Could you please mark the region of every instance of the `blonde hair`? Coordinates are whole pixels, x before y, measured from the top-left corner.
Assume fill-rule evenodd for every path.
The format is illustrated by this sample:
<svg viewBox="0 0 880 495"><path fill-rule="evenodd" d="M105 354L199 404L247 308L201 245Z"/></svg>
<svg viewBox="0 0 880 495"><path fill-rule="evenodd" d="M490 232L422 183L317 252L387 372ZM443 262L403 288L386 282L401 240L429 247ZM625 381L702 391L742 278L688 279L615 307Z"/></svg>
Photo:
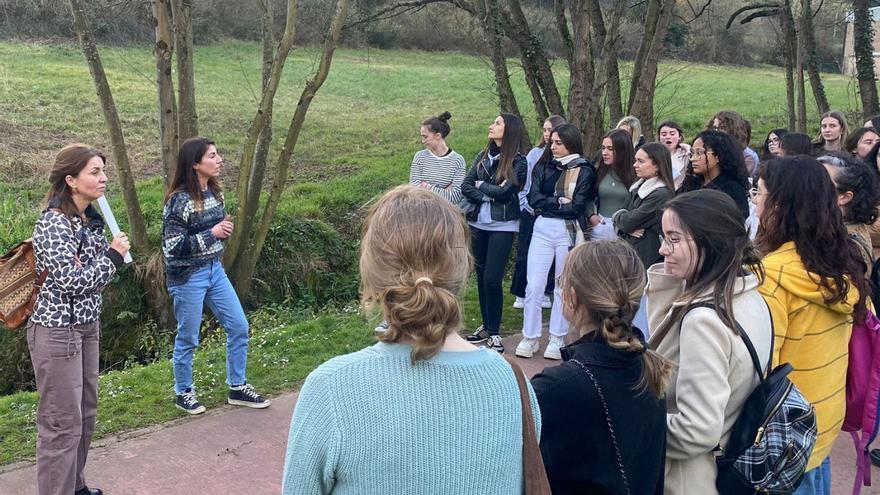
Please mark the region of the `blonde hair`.
<svg viewBox="0 0 880 495"><path fill-rule="evenodd" d="M617 123L616 128L620 128L622 126L629 127L631 136L633 147L637 146L643 134L640 120L634 116L625 116Z"/></svg>
<svg viewBox="0 0 880 495"><path fill-rule="evenodd" d="M641 391L648 390L656 397L662 397L674 367L673 363L647 347L633 330L632 321L637 311L646 282L646 272L634 249L626 242L615 240L590 242L579 245L568 254L560 284L565 297L573 291L577 298L577 305L572 308L574 314L572 324L576 327L583 328L590 324L597 325L596 335L612 347L638 353L644 353L642 375L635 389Z"/></svg>
<svg viewBox="0 0 880 495"><path fill-rule="evenodd" d="M362 304L367 310L379 305L389 329L378 337L381 341L391 343L401 342L413 345L412 362L429 359L437 354L444 343L447 335L461 329L462 313L458 297L470 273L472 262L469 246L468 226L460 211L451 203L430 191L410 185L403 185L386 192L370 210L365 223L361 246L360 267Z"/></svg>

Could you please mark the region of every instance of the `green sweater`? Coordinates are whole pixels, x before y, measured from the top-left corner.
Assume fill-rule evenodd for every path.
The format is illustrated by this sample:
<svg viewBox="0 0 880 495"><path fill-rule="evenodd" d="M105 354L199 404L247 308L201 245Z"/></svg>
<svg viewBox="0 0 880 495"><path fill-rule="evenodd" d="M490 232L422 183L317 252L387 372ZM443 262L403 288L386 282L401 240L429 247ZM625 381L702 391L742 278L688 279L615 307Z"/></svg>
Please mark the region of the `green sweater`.
<svg viewBox="0 0 880 495"><path fill-rule="evenodd" d="M441 352L431 360L411 364L409 345L379 343L361 351L331 359L310 374L301 390L292 419L283 477L283 494L408 494L522 494L522 445L521 406L516 380L508 363L493 350L479 349L469 352ZM540 414L534 394L529 387L533 411L540 431Z"/></svg>
<svg viewBox="0 0 880 495"><path fill-rule="evenodd" d="M598 207L598 214L605 218L611 218L613 214L624 207L629 198L630 194L627 186L612 171L604 176L598 187L598 194L596 202Z"/></svg>

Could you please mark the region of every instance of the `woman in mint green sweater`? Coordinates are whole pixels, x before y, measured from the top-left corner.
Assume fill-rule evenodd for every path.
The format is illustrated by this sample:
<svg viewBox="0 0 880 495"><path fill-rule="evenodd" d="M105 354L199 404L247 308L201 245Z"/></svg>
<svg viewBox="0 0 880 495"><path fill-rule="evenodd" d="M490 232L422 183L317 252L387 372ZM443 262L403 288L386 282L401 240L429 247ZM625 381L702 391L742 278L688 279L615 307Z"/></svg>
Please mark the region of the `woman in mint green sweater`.
<svg viewBox="0 0 880 495"><path fill-rule="evenodd" d="M455 206L427 190L405 184L385 193L369 214L362 242L360 265L362 298L365 307L379 306L390 328L378 336L380 342L361 351L331 359L309 375L300 393L291 424L283 477L283 494L521 494L523 490L522 457L522 410L516 379L510 366L497 352L468 344L458 333L463 326L458 296L468 277L471 266L468 225ZM529 387L530 400L539 430L540 418L534 394Z"/></svg>

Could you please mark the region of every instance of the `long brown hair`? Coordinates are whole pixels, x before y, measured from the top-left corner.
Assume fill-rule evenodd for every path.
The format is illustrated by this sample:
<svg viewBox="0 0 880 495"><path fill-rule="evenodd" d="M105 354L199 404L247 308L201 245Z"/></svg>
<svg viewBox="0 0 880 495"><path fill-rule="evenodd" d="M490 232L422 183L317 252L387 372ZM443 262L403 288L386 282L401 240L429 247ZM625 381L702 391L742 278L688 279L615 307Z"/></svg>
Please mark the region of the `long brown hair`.
<svg viewBox="0 0 880 495"><path fill-rule="evenodd" d="M54 199L58 202L58 206L64 214L70 218L80 216L80 212L73 199L73 192L66 182L66 176L76 177L93 157L99 157L106 165L106 156L100 151L88 145L80 143L73 143L62 148L56 156L55 161L49 175L50 188L45 198L46 205Z"/></svg>
<svg viewBox="0 0 880 495"><path fill-rule="evenodd" d="M574 316L572 324L585 330L587 325L597 325L596 336L612 347L632 352L645 352L641 377L635 388L640 391L648 390L656 397L662 397L674 367L673 363L652 350L648 350L646 345L633 330L632 321L637 311L646 282L645 269L634 249L626 242L615 240L583 243L572 250L567 257L561 281L563 298L573 292L577 297L577 305L573 307Z"/></svg>
<svg viewBox="0 0 880 495"><path fill-rule="evenodd" d="M850 237L845 226L843 216L837 204L837 191L825 168L814 158L802 155L793 157L783 157L772 160L762 167L760 177L768 191L760 220L756 243L762 253L766 254L778 249L786 242L793 241L805 269L812 274L823 291L825 302L829 304L845 301L851 286L860 291L855 313L856 321L862 321L865 311L865 297L869 290L864 279L864 262L857 245Z"/></svg>
<svg viewBox="0 0 880 495"><path fill-rule="evenodd" d="M652 142L644 145L639 149L644 152L652 161L654 165L658 168L658 177L671 192L675 191L674 181L672 177L671 155L668 149L662 143Z"/></svg>
<svg viewBox="0 0 880 495"><path fill-rule="evenodd" d="M522 119L515 114L503 112L499 114L503 119L505 126L500 149L500 156L496 174L496 179L499 184L505 180L514 185L519 185L514 168L514 161L518 154L522 153L525 147L525 140L524 125ZM481 154L481 160L487 158L492 141L491 140Z"/></svg>
<svg viewBox="0 0 880 495"><path fill-rule="evenodd" d="M829 117L837 120L841 128L841 132L839 140L841 144L841 149L843 149L843 145L849 133L847 121L845 115L841 112L834 109L823 114L820 119L820 125L818 133L817 131L817 136L813 142L816 147L823 147L826 143L821 130L821 121Z"/></svg>
<svg viewBox="0 0 880 495"><path fill-rule="evenodd" d="M716 314L727 327L736 332L735 317L733 310L734 293L738 279L752 272L763 282L764 273L759 254L750 241L739 208L727 194L713 189L702 189L677 196L667 202L664 211L674 212L682 234L691 238L696 246L697 255L692 261L695 265L694 275L687 283L687 288L680 298L686 304L675 306L666 324L655 330L656 337L651 338L659 342L672 326L681 320L694 303L695 299L707 293L712 293Z"/></svg>
<svg viewBox="0 0 880 495"><path fill-rule="evenodd" d="M438 353L448 334L461 329L462 313L458 297L467 280L472 264L469 243L470 235L465 219L454 205L428 190L404 184L386 192L370 210L364 225L360 257L361 295L363 306L368 309L379 305L389 328L377 338L384 342L403 342L412 344L412 361L429 359Z"/></svg>
<svg viewBox="0 0 880 495"><path fill-rule="evenodd" d="M186 140L180 145L177 161L172 181L164 199L165 204L174 193L183 192L187 193L194 202L197 209L201 209L203 205L203 197L197 174L193 166L201 161L211 145L216 145L212 140L202 137L194 137ZM211 177L208 181L208 187L218 201L223 201L222 188L216 178Z"/></svg>
<svg viewBox="0 0 880 495"><path fill-rule="evenodd" d="M628 188L636 181L633 165L634 159L634 150L632 144L632 139L630 133L622 129L614 129L603 136L602 141L607 138L611 140L613 149L614 157L613 163L608 166L601 162L601 152L597 165L596 187L600 184L604 178L610 171L614 171L620 181Z"/></svg>

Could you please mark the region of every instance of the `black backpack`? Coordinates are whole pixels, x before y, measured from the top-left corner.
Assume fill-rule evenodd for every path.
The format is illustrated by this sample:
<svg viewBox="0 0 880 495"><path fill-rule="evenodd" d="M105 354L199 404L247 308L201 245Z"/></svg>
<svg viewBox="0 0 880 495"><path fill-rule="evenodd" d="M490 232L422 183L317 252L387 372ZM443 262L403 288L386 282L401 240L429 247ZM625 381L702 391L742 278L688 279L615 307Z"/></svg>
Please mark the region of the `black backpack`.
<svg viewBox="0 0 880 495"><path fill-rule="evenodd" d="M745 401L725 447L718 446L715 450L717 471L716 486L721 495L732 495L762 493L788 494L794 491L800 483L816 440L817 432L815 410L787 376L792 370L792 366L787 363L778 366L765 377L756 351L748 336L739 324L735 321L736 328L748 350L760 382ZM710 304L704 304L700 306L715 308ZM771 339L771 359L773 347Z"/></svg>

